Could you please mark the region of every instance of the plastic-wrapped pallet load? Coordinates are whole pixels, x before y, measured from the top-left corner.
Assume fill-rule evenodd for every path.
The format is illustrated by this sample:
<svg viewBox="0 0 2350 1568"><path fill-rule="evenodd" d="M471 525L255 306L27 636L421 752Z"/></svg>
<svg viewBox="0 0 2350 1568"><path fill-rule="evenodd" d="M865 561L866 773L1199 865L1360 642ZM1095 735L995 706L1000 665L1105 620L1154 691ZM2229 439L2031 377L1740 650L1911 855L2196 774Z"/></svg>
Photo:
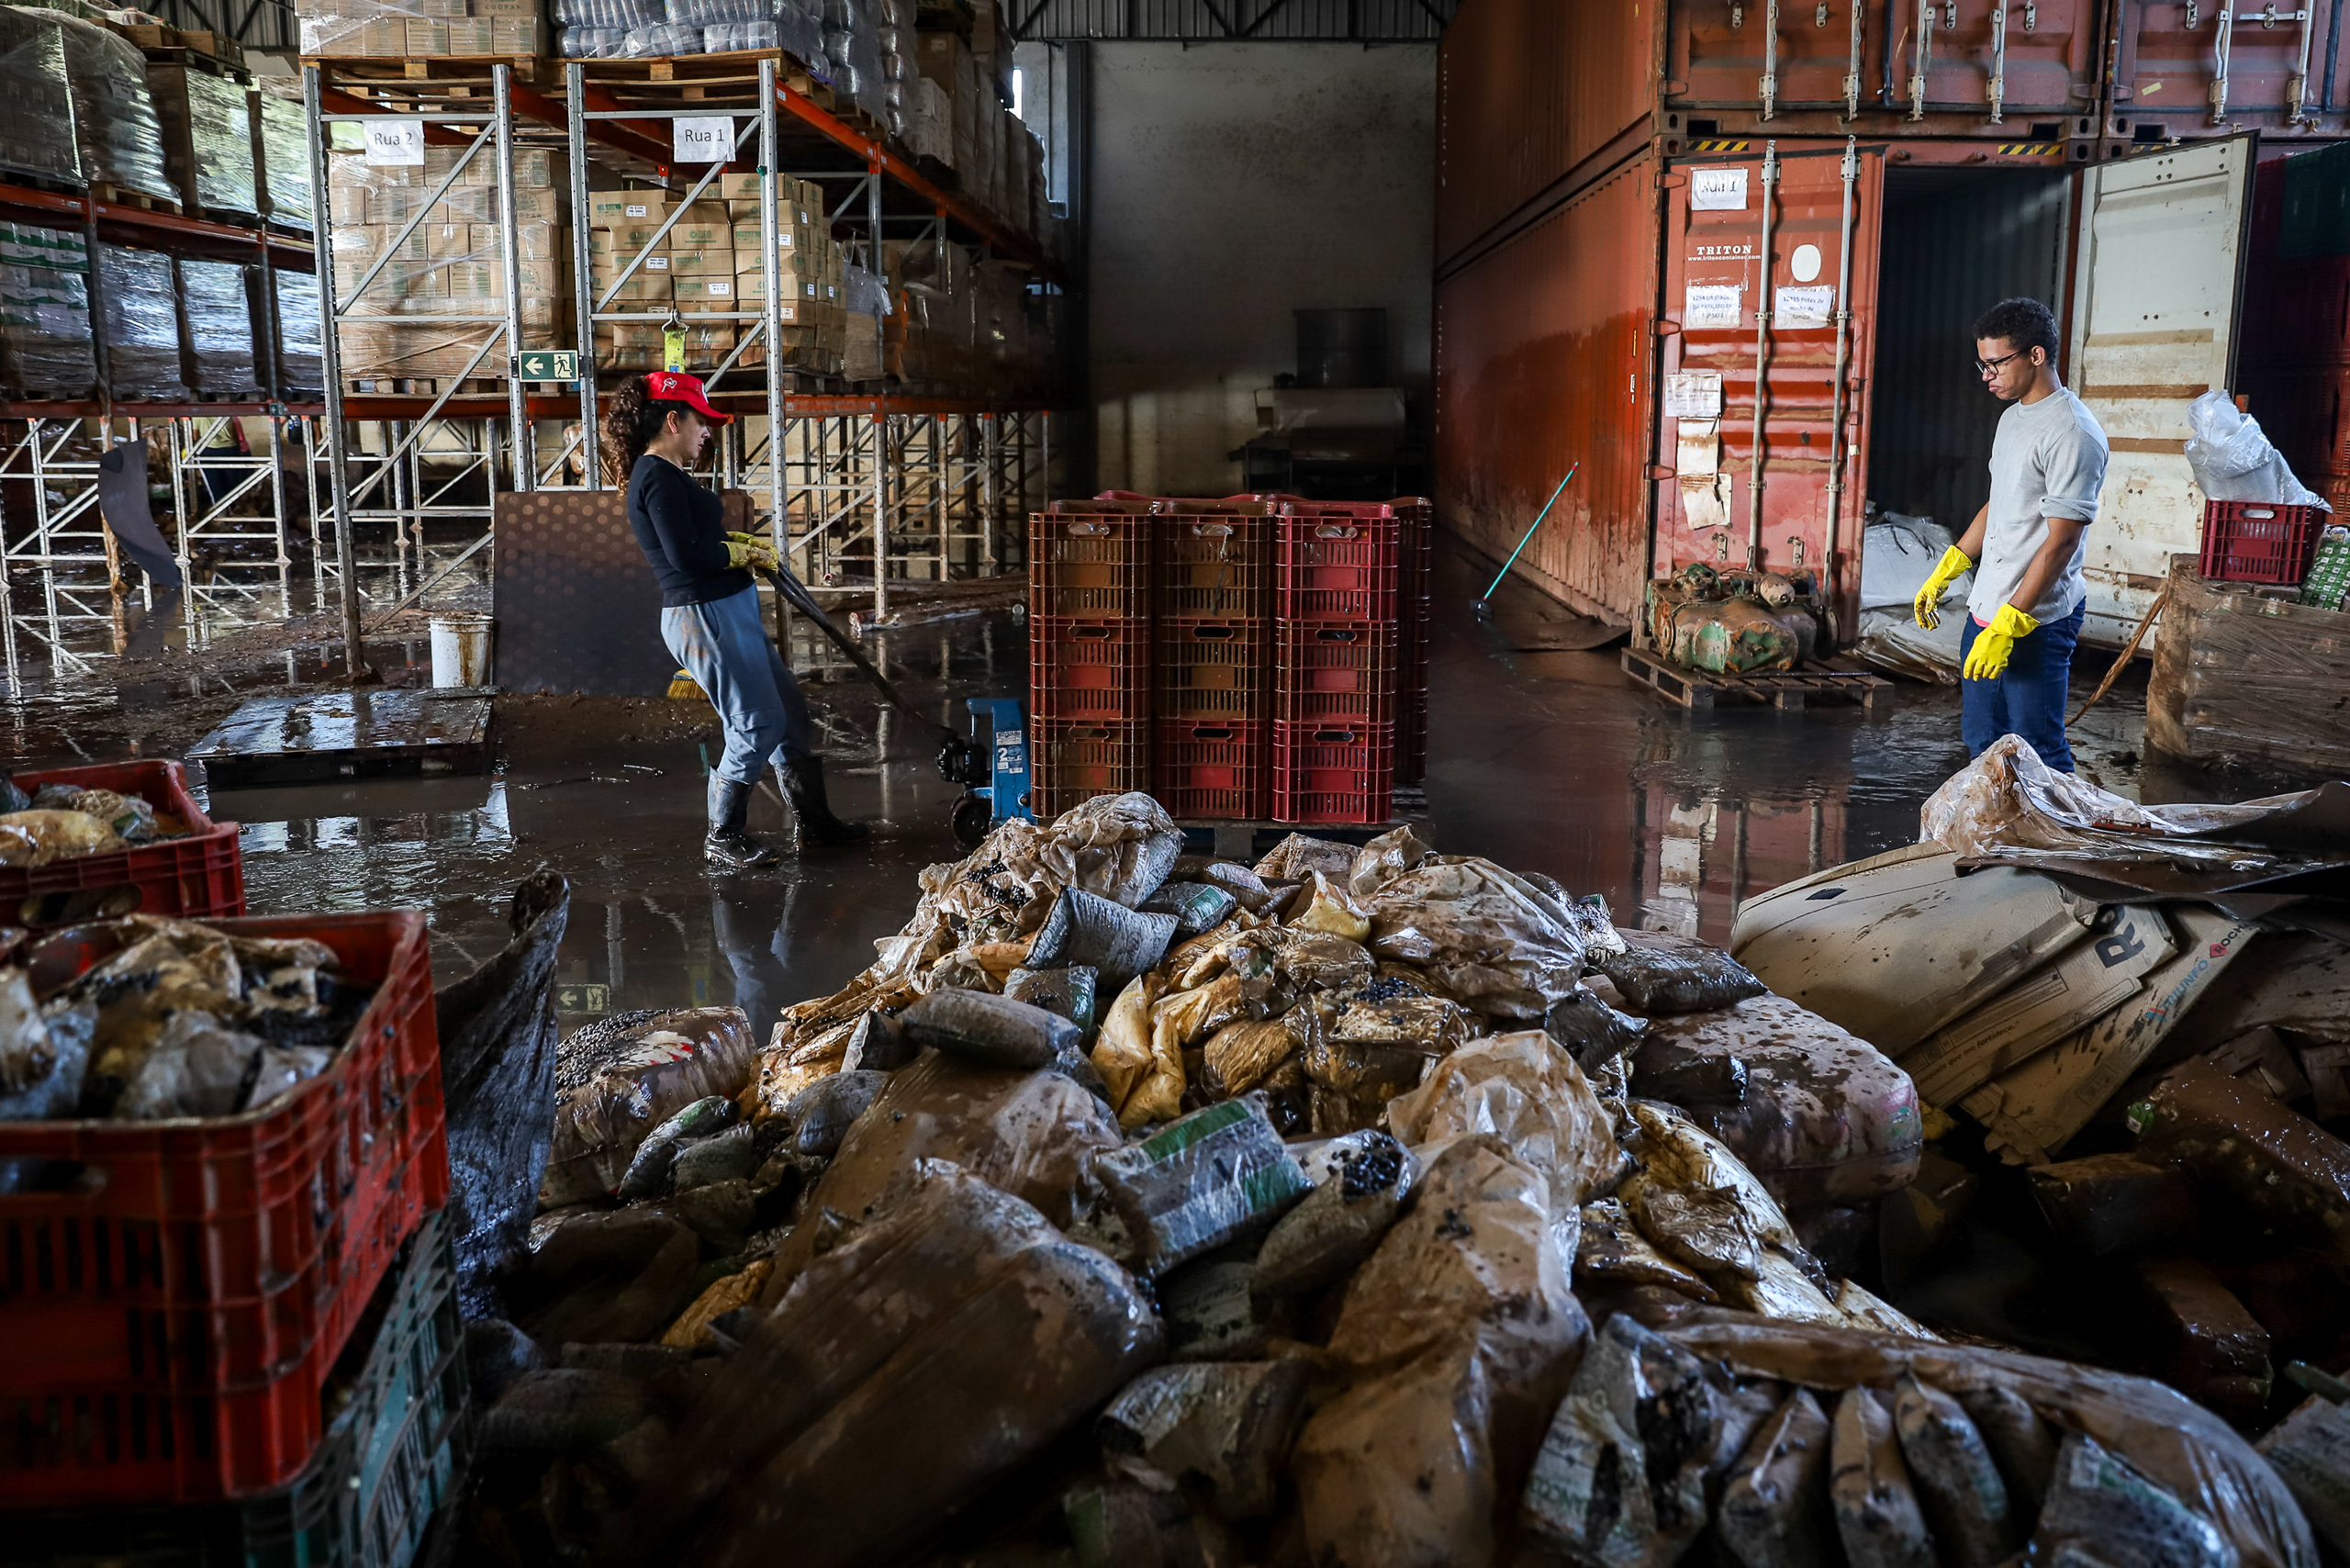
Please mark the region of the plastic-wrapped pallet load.
<svg viewBox="0 0 2350 1568"><path fill-rule="evenodd" d="M296 6L302 55L329 58L526 58L543 53L546 32L538 0L406 0L405 5L377 0L300 0Z"/></svg>
<svg viewBox="0 0 2350 1568"><path fill-rule="evenodd" d="M871 0L823 0L823 44L832 67L832 84L838 95L852 101L856 108L877 122L886 118L887 106L883 92L882 61Z"/></svg>
<svg viewBox="0 0 2350 1568"><path fill-rule="evenodd" d="M73 135L74 117L62 21L51 13L0 6L0 92L5 92L11 111L0 119L0 173L80 185L86 179Z"/></svg>
<svg viewBox="0 0 2350 1568"><path fill-rule="evenodd" d="M188 392L183 380L178 312L172 258L162 253L102 244L97 247L96 263L109 392L118 402L182 402Z"/></svg>
<svg viewBox="0 0 2350 1568"><path fill-rule="evenodd" d="M87 253L80 233L0 222L0 394L15 398L84 398L94 388L96 377L90 330L86 283Z"/></svg>
<svg viewBox="0 0 2350 1568"><path fill-rule="evenodd" d="M243 398L259 390L245 266L237 263L178 257L172 262L177 279L178 318L184 376L190 389L201 397Z"/></svg>
<svg viewBox="0 0 2350 1568"><path fill-rule="evenodd" d="M821 76L829 76L824 55L821 0L555 0L553 14L557 28L554 46L558 55L568 58L633 58L781 49L809 65Z"/></svg>
<svg viewBox="0 0 2350 1568"><path fill-rule="evenodd" d="M277 366L274 391L286 400L309 400L324 390L318 283L315 274L278 270L271 274L275 293L274 347Z"/></svg>
<svg viewBox="0 0 2350 1568"><path fill-rule="evenodd" d="M91 22L56 11L40 10L29 14L57 19L61 30L84 177L95 185L101 183L174 202L182 198L165 166L162 132L140 51L122 37Z"/></svg>
<svg viewBox="0 0 2350 1568"><path fill-rule="evenodd" d="M259 213L248 89L242 83L196 66L149 62L145 67L147 83L161 128L165 171L190 210L243 216Z"/></svg>
<svg viewBox="0 0 2350 1568"><path fill-rule="evenodd" d="M264 86L256 90L252 96L257 181L264 189L271 219L289 227L307 227L311 221L312 205L304 111L299 102Z"/></svg>

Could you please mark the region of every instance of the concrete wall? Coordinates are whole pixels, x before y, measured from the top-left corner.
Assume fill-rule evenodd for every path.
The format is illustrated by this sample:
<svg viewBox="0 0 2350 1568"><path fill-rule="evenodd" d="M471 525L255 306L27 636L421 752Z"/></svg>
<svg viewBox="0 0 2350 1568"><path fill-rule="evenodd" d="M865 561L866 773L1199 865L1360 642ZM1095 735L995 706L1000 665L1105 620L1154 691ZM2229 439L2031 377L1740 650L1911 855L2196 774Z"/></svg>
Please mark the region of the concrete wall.
<svg viewBox="0 0 2350 1568"><path fill-rule="evenodd" d="M1222 495L1239 487L1240 465L1226 455L1257 431L1254 393L1295 366L1293 308L1383 306L1389 312L1390 373L1424 420L1430 373L1435 50L1432 46L1093 44L1089 336L1101 485L1159 494Z"/></svg>

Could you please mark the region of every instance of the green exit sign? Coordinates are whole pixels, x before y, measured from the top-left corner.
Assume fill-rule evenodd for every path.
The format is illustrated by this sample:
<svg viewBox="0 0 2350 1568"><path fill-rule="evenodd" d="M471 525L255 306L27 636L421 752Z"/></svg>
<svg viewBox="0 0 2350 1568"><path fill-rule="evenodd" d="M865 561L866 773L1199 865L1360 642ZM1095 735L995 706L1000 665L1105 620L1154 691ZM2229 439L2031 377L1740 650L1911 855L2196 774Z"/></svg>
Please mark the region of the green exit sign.
<svg viewBox="0 0 2350 1568"><path fill-rule="evenodd" d="M578 378L578 355L576 351L532 351L517 355L516 378L524 381L573 381Z"/></svg>

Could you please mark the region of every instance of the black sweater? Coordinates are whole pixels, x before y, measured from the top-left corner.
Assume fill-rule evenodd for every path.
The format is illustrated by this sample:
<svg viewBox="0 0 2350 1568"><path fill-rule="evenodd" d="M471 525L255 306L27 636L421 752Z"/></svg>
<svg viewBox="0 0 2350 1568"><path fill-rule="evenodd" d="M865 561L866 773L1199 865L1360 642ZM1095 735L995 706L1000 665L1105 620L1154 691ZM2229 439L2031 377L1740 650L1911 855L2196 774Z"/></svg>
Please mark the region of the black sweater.
<svg viewBox="0 0 2350 1568"><path fill-rule="evenodd" d="M722 504L718 495L696 482L675 465L649 453L636 460L627 490L627 514L637 539L661 586L664 607L694 605L725 599L754 586L749 570L729 566Z"/></svg>

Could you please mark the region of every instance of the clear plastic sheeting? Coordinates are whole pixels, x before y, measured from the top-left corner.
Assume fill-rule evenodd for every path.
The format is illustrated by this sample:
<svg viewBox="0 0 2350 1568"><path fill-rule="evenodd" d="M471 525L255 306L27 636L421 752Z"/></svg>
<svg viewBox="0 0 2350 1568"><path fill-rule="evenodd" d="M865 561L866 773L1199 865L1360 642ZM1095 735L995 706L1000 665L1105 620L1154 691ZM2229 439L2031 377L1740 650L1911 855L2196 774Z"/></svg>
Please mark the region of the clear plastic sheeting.
<svg viewBox="0 0 2350 1568"><path fill-rule="evenodd" d="M249 269L237 263L177 257L172 263L177 274L183 374L189 387L201 396L241 398L258 390L254 340L246 277Z"/></svg>
<svg viewBox="0 0 2350 1568"><path fill-rule="evenodd" d="M2313 505L2331 510L2322 498L2301 485L2254 418L2239 409L2225 391L2210 390L2194 399L2188 419L2194 435L2185 443L2185 454L2207 499Z"/></svg>
<svg viewBox="0 0 2350 1568"><path fill-rule="evenodd" d="M1913 618L1915 596L1955 540L1948 529L1930 519L1881 511L1868 522L1863 538L1860 632L1855 652L1893 672L1949 686L1957 683L1964 623L1964 585L1972 576L1964 573L1944 596L1945 604L1962 607L1960 613L1945 613L1931 632L1917 626Z"/></svg>
<svg viewBox="0 0 2350 1568"><path fill-rule="evenodd" d="M565 59L629 58L781 49L807 66L818 78L830 81L820 5L814 0L556 0L552 14L558 26L555 51Z"/></svg>
<svg viewBox="0 0 2350 1568"><path fill-rule="evenodd" d="M91 338L86 274L87 255L83 236L75 232L0 222L0 390L19 398L46 393L78 399L95 388L96 371Z"/></svg>
<svg viewBox="0 0 2350 1568"><path fill-rule="evenodd" d="M10 111L0 118L0 172L79 185L86 179L73 133L75 116L67 66L63 19L55 13L0 6L0 91L6 94Z"/></svg>
<svg viewBox="0 0 2350 1568"><path fill-rule="evenodd" d="M166 173L185 198L205 211L235 215L255 215L261 207L256 187L252 132L247 89L240 83L191 65L148 65L147 77L162 133Z"/></svg>
<svg viewBox="0 0 2350 1568"><path fill-rule="evenodd" d="M313 274L277 270L270 275L275 295L274 339L276 375L274 389L283 396L297 392L319 393L324 389L318 281Z"/></svg>
<svg viewBox="0 0 2350 1568"><path fill-rule="evenodd" d="M139 49L127 39L94 23L55 11L36 11L30 14L57 18L62 29L84 177L93 184L102 183L177 202L182 196L166 165L162 129L152 96L148 65Z"/></svg>
<svg viewBox="0 0 2350 1568"><path fill-rule="evenodd" d="M259 150L259 179L265 187L270 218L292 227L308 226L312 218L312 195L304 113L300 104L264 89L254 95L253 139Z"/></svg>
<svg viewBox="0 0 2350 1568"><path fill-rule="evenodd" d="M822 0L822 39L834 89L852 99L858 109L878 121L885 118L888 112L883 62L872 0Z"/></svg>
<svg viewBox="0 0 2350 1568"><path fill-rule="evenodd" d="M2146 737L2150 747L2199 764L2312 777L2350 777L2350 716L2342 706L2342 611L2259 597L2250 587L2202 578L2191 554L2172 560L2169 596L2155 638L2154 666L2147 692Z"/></svg>
<svg viewBox="0 0 2350 1568"><path fill-rule="evenodd" d="M96 257L108 386L114 400L131 402L182 402L188 394L183 377L178 307L172 258L161 253L100 244Z"/></svg>

